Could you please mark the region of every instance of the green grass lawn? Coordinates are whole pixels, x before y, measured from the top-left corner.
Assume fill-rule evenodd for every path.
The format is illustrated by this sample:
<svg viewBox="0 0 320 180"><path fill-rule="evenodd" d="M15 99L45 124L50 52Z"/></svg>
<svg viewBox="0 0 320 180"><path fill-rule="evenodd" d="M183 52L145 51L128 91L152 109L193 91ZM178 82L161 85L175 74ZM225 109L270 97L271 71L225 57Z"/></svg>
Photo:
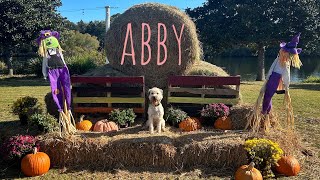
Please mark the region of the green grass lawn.
<svg viewBox="0 0 320 180"><path fill-rule="evenodd" d="M315 153L313 157L305 158L304 166L300 175L296 179L305 179L311 173L318 172L320 171L314 171L313 168L320 168L320 165L318 160L320 148L320 84L315 84L299 83L290 85L290 90L296 122L295 128L301 136L305 147L312 150ZM27 96L32 96L38 98L40 102L44 105L44 95L50 91L49 83L45 80L26 76L9 78L5 77L0 77L0 92L1 96L0 101L0 135L11 135L17 133L27 133L29 130L19 126L18 117L10 113L13 102L20 97ZM50 172L43 176L35 178L48 179L74 179L80 177L83 179L94 178L98 179L115 178L117 179L122 178L149 179L153 178L170 179L184 179L188 178L195 179L202 177L204 172L196 169L192 171L178 174L172 172L166 173L144 172L135 172L124 170L119 170L108 172L90 172L86 170L74 171L67 171L59 169L51 169ZM243 103L249 104L253 104L257 97L263 82L243 82L240 87L242 95ZM17 170L12 170L0 169L0 178L4 177L6 178L13 177L18 178L24 176ZM283 110L282 104L284 95L275 95L273 99L273 104L277 112L281 113ZM211 179L219 179L219 175L212 174ZM13 128L11 127L14 126L15 131L8 131ZM318 177L316 174L311 177ZM6 167L3 164L1 167ZM204 174L211 174L207 172Z"/></svg>

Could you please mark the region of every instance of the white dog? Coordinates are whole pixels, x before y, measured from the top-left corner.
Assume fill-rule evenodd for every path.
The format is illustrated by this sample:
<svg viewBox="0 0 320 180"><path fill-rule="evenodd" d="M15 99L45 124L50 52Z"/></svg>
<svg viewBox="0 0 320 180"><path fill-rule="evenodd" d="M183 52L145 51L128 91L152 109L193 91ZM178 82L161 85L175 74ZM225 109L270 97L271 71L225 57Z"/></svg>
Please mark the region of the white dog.
<svg viewBox="0 0 320 180"><path fill-rule="evenodd" d="M156 129L158 133L161 133L161 129L163 131L165 131L165 121L163 117L164 115L164 109L161 103L161 101L163 98L163 90L155 87L153 88L148 90L149 96L150 104L148 108L148 119L145 125L149 127L149 131L151 134L154 133L154 128L156 125Z"/></svg>

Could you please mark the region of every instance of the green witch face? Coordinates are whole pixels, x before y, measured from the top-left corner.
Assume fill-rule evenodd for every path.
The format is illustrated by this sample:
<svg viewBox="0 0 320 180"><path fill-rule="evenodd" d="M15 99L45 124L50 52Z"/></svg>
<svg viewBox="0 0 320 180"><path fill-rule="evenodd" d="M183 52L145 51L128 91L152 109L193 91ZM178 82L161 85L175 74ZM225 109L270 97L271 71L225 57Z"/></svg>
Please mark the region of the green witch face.
<svg viewBox="0 0 320 180"><path fill-rule="evenodd" d="M44 44L46 47L47 48L58 48L59 46L59 42L58 41L55 37L51 36L52 37L49 37L45 39L44 40Z"/></svg>

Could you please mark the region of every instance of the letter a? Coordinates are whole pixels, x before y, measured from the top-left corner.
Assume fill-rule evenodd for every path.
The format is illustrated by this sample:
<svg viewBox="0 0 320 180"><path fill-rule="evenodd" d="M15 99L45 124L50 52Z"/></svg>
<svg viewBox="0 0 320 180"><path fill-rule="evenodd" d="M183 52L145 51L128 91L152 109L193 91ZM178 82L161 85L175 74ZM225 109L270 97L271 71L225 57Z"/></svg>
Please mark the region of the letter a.
<svg viewBox="0 0 320 180"><path fill-rule="evenodd" d="M133 44L132 32L132 28L131 23L128 23L127 28L126 36L124 46L122 55L121 64L122 66L124 63L124 57L126 56L130 56L132 57L133 65L135 65L136 64L135 59L135 54ZM131 52L133 53L129 54L131 53L126 53L126 49L128 38L129 34L130 35L131 47Z"/></svg>
<svg viewBox="0 0 320 180"><path fill-rule="evenodd" d="M166 62L167 58L167 48L165 44L167 37L167 30L165 24L159 23L158 24L158 48L157 61L157 65L162 65ZM164 51L164 58L162 62L160 62L160 52L161 54L160 48L160 44L163 47ZM160 27L163 27L164 33L163 37L164 37L162 41L160 40L161 36L161 31Z"/></svg>

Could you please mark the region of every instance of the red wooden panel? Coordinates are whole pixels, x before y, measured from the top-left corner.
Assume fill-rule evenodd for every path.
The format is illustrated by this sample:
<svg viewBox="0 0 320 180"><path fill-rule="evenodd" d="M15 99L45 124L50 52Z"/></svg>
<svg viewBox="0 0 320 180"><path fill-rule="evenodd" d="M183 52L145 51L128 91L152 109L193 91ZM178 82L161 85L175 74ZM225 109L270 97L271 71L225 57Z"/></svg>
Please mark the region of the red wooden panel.
<svg viewBox="0 0 320 180"><path fill-rule="evenodd" d="M115 83L135 83L144 84L144 78L143 76L125 77L95 77L77 76L72 76L71 78L71 82L74 83L87 83L98 84Z"/></svg>
<svg viewBox="0 0 320 180"><path fill-rule="evenodd" d="M189 85L191 86L210 85L240 85L240 76L229 76L225 77L219 76L170 76L168 82L169 80L169 85L176 86L181 86L185 85L185 86Z"/></svg>

